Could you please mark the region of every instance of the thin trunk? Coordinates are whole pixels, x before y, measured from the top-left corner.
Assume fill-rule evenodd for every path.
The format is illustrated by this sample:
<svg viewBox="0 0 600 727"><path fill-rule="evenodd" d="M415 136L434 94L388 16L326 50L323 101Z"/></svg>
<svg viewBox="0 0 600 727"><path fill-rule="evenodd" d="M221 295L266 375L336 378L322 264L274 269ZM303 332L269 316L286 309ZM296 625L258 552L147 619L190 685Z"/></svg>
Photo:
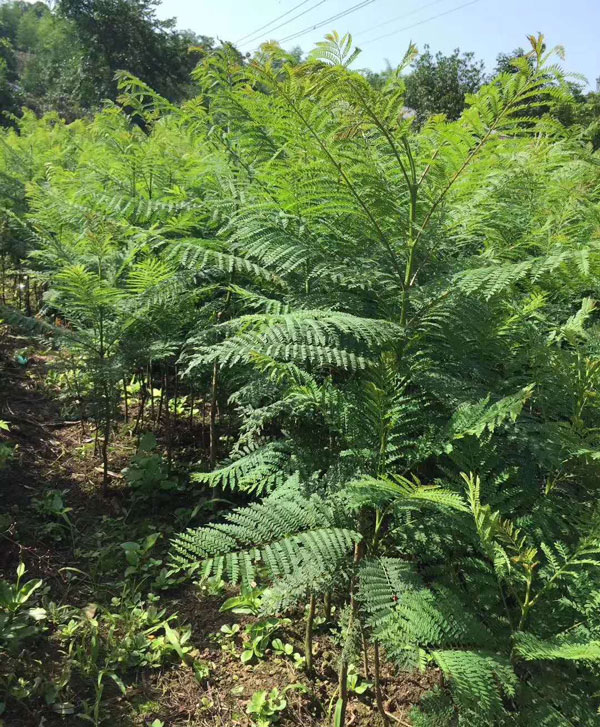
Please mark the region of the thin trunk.
<svg viewBox="0 0 600 727"><path fill-rule="evenodd" d="M209 460L210 470L214 469L216 462L216 434L215 430L216 412L217 410L216 405L218 378L218 369L217 364L215 361L213 368L211 387L210 417L209 424L209 435L210 439L209 444Z"/></svg>
<svg viewBox="0 0 600 727"><path fill-rule="evenodd" d="M342 657L343 660L340 667L338 687L339 694L338 701L336 705L335 716L335 727L343 727L345 723L345 716L348 698L347 677L348 679L348 663L346 659Z"/></svg>
<svg viewBox="0 0 600 727"><path fill-rule="evenodd" d="M345 724L345 720L348 698L347 680L348 674L348 658L343 652L341 658L342 660L339 675L339 695L335 713L336 722L334 727L343 727ZM355 591L356 583L353 583L350 598L350 615L347 630L351 633L358 614L358 602L356 598ZM361 541L355 545L354 554L354 568L356 569L362 558L365 544Z"/></svg>
<svg viewBox="0 0 600 727"><path fill-rule="evenodd" d="M326 592L324 600L324 616L327 623L331 620L332 604L332 592Z"/></svg>
<svg viewBox="0 0 600 727"><path fill-rule="evenodd" d="M360 627L363 658L363 668L366 680L370 680L370 672L368 652L368 648L365 631L361 623Z"/></svg>
<svg viewBox="0 0 600 727"><path fill-rule="evenodd" d="M374 681L376 698L377 708L383 723L384 727L389 726L389 721L385 709L381 689L380 670L379 647L378 643L374 642Z"/></svg>
<svg viewBox="0 0 600 727"><path fill-rule="evenodd" d="M178 372L176 364L174 367L174 398L173 415L170 419L169 435L168 439L167 448L168 472L171 473L172 461L173 431L173 427L177 422L177 416L179 392L178 383Z"/></svg>
<svg viewBox="0 0 600 727"><path fill-rule="evenodd" d="M178 404L179 393L178 388L178 376L177 365L174 368L174 374L175 378L174 383L174 403L173 412L174 416L177 416Z"/></svg>
<svg viewBox="0 0 600 727"><path fill-rule="evenodd" d="M82 404L84 399L80 386L80 382L77 373L78 368L71 355L69 363L71 364L73 375L73 384L76 396L80 403L80 405Z"/></svg>
<svg viewBox="0 0 600 727"><path fill-rule="evenodd" d="M29 275L25 275L25 295L26 315L31 318L32 312L31 305L30 290L30 286Z"/></svg>
<svg viewBox="0 0 600 727"><path fill-rule="evenodd" d="M97 406L99 399L98 389L96 384L94 384L94 425L95 429L94 440L94 457L99 456L98 436L100 425L99 412Z"/></svg>
<svg viewBox="0 0 600 727"><path fill-rule="evenodd" d="M150 406L151 416L153 423L155 420L155 410L153 388L153 371L152 364L148 364L148 381L150 401Z"/></svg>
<svg viewBox="0 0 600 727"><path fill-rule="evenodd" d="M316 598L314 594L311 594L309 602L309 606L306 623L304 645L306 665L306 673L310 676L312 676L314 671L313 664L312 641L314 620L316 604Z"/></svg>
<svg viewBox="0 0 600 727"><path fill-rule="evenodd" d="M140 408L139 408L133 432L135 435L139 434L143 419L143 415L145 406L147 390L146 389L145 383L142 383L141 395Z"/></svg>
<svg viewBox="0 0 600 727"><path fill-rule="evenodd" d="M162 413L163 404L164 396L164 388L161 384L161 386L158 409L157 420L158 427L160 424Z"/></svg>
<svg viewBox="0 0 600 727"><path fill-rule="evenodd" d="M2 263L1 271L2 289L1 296L2 294L2 303L6 305L6 258L5 253L2 253L1 259Z"/></svg>
<svg viewBox="0 0 600 727"><path fill-rule="evenodd" d="M103 478L102 487L102 492L105 497L108 493L108 446L110 435L111 424L110 403L110 394L107 383L105 386L105 412L104 429L102 445Z"/></svg>
<svg viewBox="0 0 600 727"><path fill-rule="evenodd" d="M193 417L194 413L195 395L193 391L190 394L190 407L188 427L189 427L190 431L193 431Z"/></svg>
<svg viewBox="0 0 600 727"><path fill-rule="evenodd" d="M128 398L128 394L127 383L125 378L123 378L124 405L125 411L125 422L128 423L129 421Z"/></svg>
<svg viewBox="0 0 600 727"><path fill-rule="evenodd" d="M165 402L166 435L167 445L167 466L168 472L170 475L172 460L172 414L170 410L168 392L168 373L166 365L165 367L164 380Z"/></svg>

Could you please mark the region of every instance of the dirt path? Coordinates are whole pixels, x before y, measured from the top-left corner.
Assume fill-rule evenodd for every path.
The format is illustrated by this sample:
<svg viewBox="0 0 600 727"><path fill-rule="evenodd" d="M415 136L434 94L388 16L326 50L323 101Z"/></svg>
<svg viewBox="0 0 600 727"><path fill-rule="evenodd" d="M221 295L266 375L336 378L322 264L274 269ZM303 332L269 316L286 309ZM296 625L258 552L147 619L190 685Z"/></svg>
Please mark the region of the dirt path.
<svg viewBox="0 0 600 727"><path fill-rule="evenodd" d="M0 472L3 501L8 505L21 504L29 499L31 491L36 491L35 474L39 471L46 471L49 463L62 446L46 425L58 421L59 413L57 405L40 391L38 383L46 374L46 361L40 356L30 356L26 367L15 361L19 351L30 348L28 339L17 336L4 329L0 336L0 418L9 424L10 432L5 434L4 439L16 445L14 457L9 462L6 470Z"/></svg>
<svg viewBox="0 0 600 727"><path fill-rule="evenodd" d="M41 577L56 576L57 569L65 563L66 552L62 549L50 551L41 545L33 526L26 527L33 499L50 489L69 492L75 499L79 499L81 485L93 474L96 463L90 458L77 457L77 451L84 441L80 423L63 421L58 400L44 386L52 354L40 353L44 341L34 341L20 336L0 325L0 419L7 422L9 431L0 431L1 441L14 446L13 455L0 472L0 512L5 520L1 523L2 545L0 552L0 575L12 574L20 558L26 553L31 573ZM28 359L25 366L17 362L18 355Z"/></svg>

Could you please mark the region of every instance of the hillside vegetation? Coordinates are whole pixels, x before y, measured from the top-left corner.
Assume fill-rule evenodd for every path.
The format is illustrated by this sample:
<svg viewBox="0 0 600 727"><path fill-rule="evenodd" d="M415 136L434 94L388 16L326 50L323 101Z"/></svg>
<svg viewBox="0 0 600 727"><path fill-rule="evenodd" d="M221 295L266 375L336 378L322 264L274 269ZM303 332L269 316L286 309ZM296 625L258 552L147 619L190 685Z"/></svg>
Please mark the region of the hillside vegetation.
<svg viewBox="0 0 600 727"><path fill-rule="evenodd" d="M0 594L0 682L8 725L63 724L59 715L79 714L96 725L411 725L422 727L598 724L600 699L600 479L600 329L597 305L600 281L600 161L587 124L560 123L573 91L541 36L507 69L466 99L467 109L454 121L438 115L417 124L406 104L402 67L375 85L351 67L357 56L350 38L332 33L300 64L275 45L265 45L250 63L228 47L205 56L192 74L199 94L177 106L130 73L119 73L119 96L91 118L66 123L54 113L38 118L30 111L0 137L3 319L7 330L27 336L4 363L28 374L60 408L44 420L47 438L70 426L65 452L84 463L63 489L65 471L54 481L21 480L35 492L18 496L0 524L8 548ZM9 477L29 462L23 420L11 412L11 384L6 378L0 458ZM174 705L171 697L185 682L190 704ZM407 684L417 684L407 705L397 695Z"/></svg>

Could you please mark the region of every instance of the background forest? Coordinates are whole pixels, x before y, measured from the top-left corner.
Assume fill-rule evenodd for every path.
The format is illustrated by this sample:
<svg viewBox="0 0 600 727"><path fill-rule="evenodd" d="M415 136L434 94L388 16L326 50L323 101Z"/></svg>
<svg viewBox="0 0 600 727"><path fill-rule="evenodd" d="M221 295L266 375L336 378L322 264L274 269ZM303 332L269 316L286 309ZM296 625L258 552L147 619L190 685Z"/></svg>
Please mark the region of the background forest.
<svg viewBox="0 0 600 727"><path fill-rule="evenodd" d="M230 45L187 36L156 20L150 3L107 1L46 6L11 3L1 6L6 94L13 106L0 137L1 301L0 512L0 719L7 725L239 725L593 726L600 720L600 514L598 510L600 333L597 305L600 269L599 100L560 69L561 47L549 49L542 36L528 36L526 49L502 57L490 78L469 54L437 55L410 46L400 67L377 74L362 70L351 38L332 32L306 56L267 43L250 59ZM139 27L140 46L119 40L111 14L124 7Z"/></svg>
<svg viewBox="0 0 600 727"><path fill-rule="evenodd" d="M68 121L96 112L107 99L115 100L118 93L115 73L123 69L133 74L170 101L188 99L197 95L197 88L189 74L204 56L222 45L214 38L176 29L176 20L162 21L156 16L157 0L59 0L52 3L5 0L0 5L0 105L3 114L0 123L11 124L11 115L19 115L23 106L40 113L55 110ZM414 110L421 125L432 114L443 113L451 120L457 119L465 106L465 95L475 92L495 74L512 70L511 60L526 53L522 47L499 55L494 69L487 73L482 62L476 60L471 52L461 53L459 49L450 54L434 53L426 46L405 71L405 105ZM590 123L598 117L599 100L596 92L582 92L583 84L579 79L572 81L573 100L577 103L564 110L563 123ZM376 87L381 87L394 70L388 63L387 69L379 72L364 70L363 75ZM297 47L289 53L299 63L306 55ZM231 43L225 43L232 52L239 53L239 60L248 59L251 54L238 52Z"/></svg>

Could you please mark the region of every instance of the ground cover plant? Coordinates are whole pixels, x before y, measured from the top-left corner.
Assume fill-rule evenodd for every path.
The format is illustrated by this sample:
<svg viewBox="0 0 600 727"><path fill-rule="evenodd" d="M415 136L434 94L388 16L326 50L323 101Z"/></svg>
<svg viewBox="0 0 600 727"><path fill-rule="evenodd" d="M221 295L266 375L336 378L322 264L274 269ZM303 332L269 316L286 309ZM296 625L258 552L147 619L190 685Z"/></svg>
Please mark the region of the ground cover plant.
<svg viewBox="0 0 600 727"><path fill-rule="evenodd" d="M1 314L6 324L5 368L19 383L54 403L41 428L46 441L69 438L70 487L61 464L28 505L18 498L0 525L10 549L0 592L0 645L11 668L2 676L3 708L27 725L75 714L95 724L232 724L595 725L600 704L600 514L597 508L599 336L597 304L600 254L599 166L586 126L561 123L573 91L542 36L529 38L530 50L471 97L457 121L435 115L419 125L406 105L403 70L417 54L411 45L401 67L376 86L351 66L358 58L350 37L331 33L302 64L272 44L247 63L227 47L204 58L193 73L199 96L177 106L128 73L119 74L120 98L91 119L65 124L56 116L26 116L2 137L0 159L5 239ZM11 412L8 383L0 444L4 471L13 475L32 465L27 418ZM39 540L60 554L51 568L34 544ZM44 659L54 666L40 676Z"/></svg>

